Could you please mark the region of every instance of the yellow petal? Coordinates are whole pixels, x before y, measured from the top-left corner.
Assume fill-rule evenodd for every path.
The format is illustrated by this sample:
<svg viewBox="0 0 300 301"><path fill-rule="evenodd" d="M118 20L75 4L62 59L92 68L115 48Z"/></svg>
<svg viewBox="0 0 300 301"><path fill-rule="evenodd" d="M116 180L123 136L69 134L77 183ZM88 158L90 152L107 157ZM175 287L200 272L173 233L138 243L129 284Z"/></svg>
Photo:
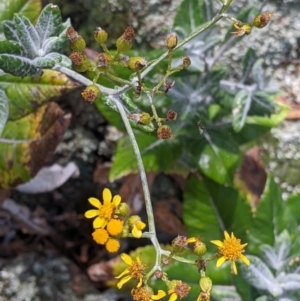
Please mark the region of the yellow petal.
<svg viewBox="0 0 300 301"><path fill-rule="evenodd" d="M156 295L152 295L151 298L153 300L158 300L164 297L165 295L166 297L166 293L162 290L158 290L158 293Z"/></svg>
<svg viewBox="0 0 300 301"><path fill-rule="evenodd" d="M135 224L135 227L136 225L137 229L142 230L146 227L146 224L145 223L141 221L137 221Z"/></svg>
<svg viewBox="0 0 300 301"><path fill-rule="evenodd" d="M248 266L250 265L250 262L248 258L242 254L238 257Z"/></svg>
<svg viewBox="0 0 300 301"><path fill-rule="evenodd" d="M136 287L139 288L141 287L143 283L143 279L141 278L140 278L138 283Z"/></svg>
<svg viewBox="0 0 300 301"><path fill-rule="evenodd" d="M226 260L227 259L223 256L221 257L217 260L216 267L220 267Z"/></svg>
<svg viewBox="0 0 300 301"><path fill-rule="evenodd" d="M86 211L84 215L86 218L93 218L99 215L99 210L97 209L93 209Z"/></svg>
<svg viewBox="0 0 300 301"><path fill-rule="evenodd" d="M235 261L232 261L231 264L232 269L234 274L237 275L237 269Z"/></svg>
<svg viewBox="0 0 300 301"><path fill-rule="evenodd" d="M113 197L113 201L112 201L116 208L117 206L118 208L119 203L120 205L121 200L121 196L120 195L116 195Z"/></svg>
<svg viewBox="0 0 300 301"><path fill-rule="evenodd" d="M244 243L246 244L243 244L240 246L242 250L248 243Z"/></svg>
<svg viewBox="0 0 300 301"><path fill-rule="evenodd" d="M103 197L103 204L109 204L111 202L112 196L111 191L107 188L106 187L103 191L102 195Z"/></svg>
<svg viewBox="0 0 300 301"><path fill-rule="evenodd" d="M231 238L235 238L235 236L233 232L231 232Z"/></svg>
<svg viewBox="0 0 300 301"><path fill-rule="evenodd" d="M98 215L98 218L97 216L93 222L93 228L95 229L99 228L103 228L106 224L106 220L102 218L101 219Z"/></svg>
<svg viewBox="0 0 300 301"><path fill-rule="evenodd" d="M192 238L188 238L187 241L189 243L193 243L197 241L196 237L190 237Z"/></svg>
<svg viewBox="0 0 300 301"><path fill-rule="evenodd" d="M224 235L226 240L228 240L230 237L227 231L224 231ZM232 234L233 234L233 233L232 232Z"/></svg>
<svg viewBox="0 0 300 301"><path fill-rule="evenodd" d="M119 275L114 278L118 279L122 277L130 272L129 269L124 270L120 275Z"/></svg>
<svg viewBox="0 0 300 301"><path fill-rule="evenodd" d="M177 300L178 297L176 293L173 293L170 297L168 301L173 301Z"/></svg>
<svg viewBox="0 0 300 301"><path fill-rule="evenodd" d="M212 243L218 246L218 247L222 247L223 246L223 242L219 240L211 240L213 241L209 241Z"/></svg>
<svg viewBox="0 0 300 301"><path fill-rule="evenodd" d="M138 228L134 225L131 232L134 237L137 238L141 238L142 234L142 231L138 229L136 229Z"/></svg>
<svg viewBox="0 0 300 301"><path fill-rule="evenodd" d="M132 258L127 254L126 253L122 253L121 256L122 260L128 265L131 266L133 262Z"/></svg>
<svg viewBox="0 0 300 301"><path fill-rule="evenodd" d="M92 197L87 200L91 203L90 204L97 208L101 208L102 204L101 203L97 198Z"/></svg>
<svg viewBox="0 0 300 301"><path fill-rule="evenodd" d="M117 286L120 290L122 287L122 286L132 278L129 274L128 276L124 277L118 282Z"/></svg>

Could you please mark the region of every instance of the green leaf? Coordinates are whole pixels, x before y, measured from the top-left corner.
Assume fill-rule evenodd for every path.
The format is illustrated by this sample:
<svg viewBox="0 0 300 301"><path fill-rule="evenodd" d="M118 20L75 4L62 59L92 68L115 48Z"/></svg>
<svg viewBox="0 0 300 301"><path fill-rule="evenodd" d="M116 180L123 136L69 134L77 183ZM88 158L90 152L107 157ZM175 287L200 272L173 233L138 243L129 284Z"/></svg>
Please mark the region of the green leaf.
<svg viewBox="0 0 300 301"><path fill-rule="evenodd" d="M292 216L296 223L294 227L295 228L300 225L300 209L299 211L300 205L300 194L293 194L295 195L291 195L286 201L287 209L288 207L290 216Z"/></svg>
<svg viewBox="0 0 300 301"><path fill-rule="evenodd" d="M274 277L271 271L265 263L258 257L250 255L246 255L250 262L250 266L241 265L240 268L243 276L246 281L256 288L261 290L265 290L269 292L274 296L282 295L282 290L276 282Z"/></svg>
<svg viewBox="0 0 300 301"><path fill-rule="evenodd" d="M173 26L174 30L181 34L181 35L185 37L196 30L199 26L207 21L206 10L207 12L206 1L202 0L183 0L177 11L174 21Z"/></svg>
<svg viewBox="0 0 300 301"><path fill-rule="evenodd" d="M286 208L281 196L281 192L277 184L276 184L271 176L269 176L265 188L264 192L256 209L252 223L249 232L249 237L252 242L249 246L251 246L252 252L254 254L258 254L258 250L259 246L263 244L267 244L273 246L275 242L276 237L286 228L288 228L291 221L284 213Z"/></svg>
<svg viewBox="0 0 300 301"><path fill-rule="evenodd" d="M251 73L253 67L257 60L257 56L255 52L252 48L249 48L246 53L243 60L243 75L241 80L239 81L243 83L249 76Z"/></svg>
<svg viewBox="0 0 300 301"><path fill-rule="evenodd" d="M232 124L235 132L240 132L243 127L245 123L247 116L251 106L252 100L252 93L244 90L241 90L235 95L232 106L233 114Z"/></svg>
<svg viewBox="0 0 300 301"><path fill-rule="evenodd" d="M16 121L8 121L3 131L0 145L0 188L8 189L21 183L29 181L45 164L52 156L55 150L70 122L70 116L64 114L57 104L52 102L40 107L36 112Z"/></svg>
<svg viewBox="0 0 300 301"><path fill-rule="evenodd" d="M42 73L42 69L35 65L33 63L30 59L26 58L25 57L12 54L0 54L0 67L4 72L9 73L15 76L18 76L23 77L27 75L39 75Z"/></svg>
<svg viewBox="0 0 300 301"><path fill-rule="evenodd" d="M249 225L249 221L251 217L251 210L249 205L239 194L236 190L218 184L206 178L201 179L191 176L187 181L184 195L183 212L183 217L189 236L201 236L204 242L206 243L210 240L224 239L224 230L230 232L234 232L235 236L242 239L245 235L247 229Z"/></svg>
<svg viewBox="0 0 300 301"><path fill-rule="evenodd" d="M4 40L6 41L0 41L0 54L9 54L22 55L24 51L22 47L18 44L10 41Z"/></svg>
<svg viewBox="0 0 300 301"><path fill-rule="evenodd" d="M46 40L51 37L58 35L60 32L62 21L60 10L58 6L52 4L48 4L42 11L40 15L39 16L37 23L35 27L41 40L41 44Z"/></svg>
<svg viewBox="0 0 300 301"><path fill-rule="evenodd" d="M198 163L198 167L202 173L220 184L231 184L234 172L240 161L241 157L238 147L233 139L229 139L229 135L227 132L214 130L212 129L205 130L203 135L207 142L202 151Z"/></svg>
<svg viewBox="0 0 300 301"><path fill-rule="evenodd" d="M15 13L21 14L25 16L33 23L35 23L38 18L42 5L41 0L1 0L0 9L0 22L6 20L11 20L13 17ZM2 34L3 31L0 24L0 40L4 40L3 32Z"/></svg>
<svg viewBox="0 0 300 301"><path fill-rule="evenodd" d="M289 108L283 104L277 103L278 108L279 108L278 112L276 112L270 116L248 116L246 120L246 123L251 125L253 128L253 125L260 125L265 127L270 128L274 127L280 124L285 118L286 117L289 110Z"/></svg>
<svg viewBox="0 0 300 301"><path fill-rule="evenodd" d="M78 87L78 83L72 80L65 75L59 72L50 70L44 70L42 77L26 77L22 78L9 75L4 75L0 76L0 86L5 92L8 98L9 104L9 120L16 120L33 112L40 106L52 99L60 96Z"/></svg>
<svg viewBox="0 0 300 301"><path fill-rule="evenodd" d="M5 90L0 89L0 138L2 133L2 132L5 125L7 121L9 113L8 100L8 99L4 91Z"/></svg>
<svg viewBox="0 0 300 301"><path fill-rule="evenodd" d="M149 172L167 171L177 168L174 166L181 153L181 147L177 139L164 140L160 140L155 136L141 132L136 131L135 134L141 153L145 169ZM131 144L128 137L126 136L118 140L116 155L113 162L113 165L110 171L109 178L111 181L133 172L138 172L136 158Z"/></svg>
<svg viewBox="0 0 300 301"><path fill-rule="evenodd" d="M36 30L27 17L15 15L13 19L13 20L15 27L16 33L15 33L18 37L19 40L25 51L28 58L34 58L39 55L38 51L40 48L40 38Z"/></svg>

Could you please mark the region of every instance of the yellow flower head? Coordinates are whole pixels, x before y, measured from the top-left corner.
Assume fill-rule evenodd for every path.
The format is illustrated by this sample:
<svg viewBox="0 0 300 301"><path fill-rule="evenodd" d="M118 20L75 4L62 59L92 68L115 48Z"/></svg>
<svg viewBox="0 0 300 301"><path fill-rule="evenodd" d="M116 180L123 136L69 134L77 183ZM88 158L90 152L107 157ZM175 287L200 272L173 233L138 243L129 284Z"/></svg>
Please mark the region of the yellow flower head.
<svg viewBox="0 0 300 301"><path fill-rule="evenodd" d="M111 238L109 238L106 243L105 246L108 252L113 253L114 253L118 251L120 247L120 243L117 239Z"/></svg>
<svg viewBox="0 0 300 301"><path fill-rule="evenodd" d="M145 269L145 265L141 262L139 257L138 257L134 260L128 255L122 252L121 256L122 260L128 265L128 268L123 271L120 275L116 277L117 279L121 278L117 285L117 286L120 290L122 286L127 282L132 279L134 279L138 280L137 286L135 287L139 288L142 286L144 273Z"/></svg>
<svg viewBox="0 0 300 301"><path fill-rule="evenodd" d="M104 229L103 229L99 228L101 229L96 229L92 234L92 236L94 240L96 243L104 245L107 241L109 238L108 232Z"/></svg>
<svg viewBox="0 0 300 301"><path fill-rule="evenodd" d="M187 296L191 288L190 286L183 282L179 280L172 280L170 284L168 293L170 296L169 300L167 301L173 301L177 300L178 296L180 299Z"/></svg>
<svg viewBox="0 0 300 301"><path fill-rule="evenodd" d="M123 228L124 222L122 220L118 219L110 219L112 220L108 221L107 226L106 228L108 232L111 236L115 236L115 237L119 235L123 232Z"/></svg>
<svg viewBox="0 0 300 301"><path fill-rule="evenodd" d="M141 288L136 288L132 289L131 294L132 296L134 301L151 301L158 300L164 297L167 294L162 290L158 290L158 292L155 296L152 291L149 287L139 287Z"/></svg>
<svg viewBox="0 0 300 301"><path fill-rule="evenodd" d="M139 216L135 215L134 215L130 217L128 221L130 228L131 226L131 231L132 235L136 238L140 238L142 235L142 231L146 226L146 224L142 222Z"/></svg>
<svg viewBox="0 0 300 301"><path fill-rule="evenodd" d="M248 267L250 263L249 259L245 256L242 254L246 251L244 249L247 244L248 243L242 244L241 245L241 241L235 237L233 233L231 233L231 237L225 230L224 233L225 238L223 242L218 240L213 240L210 242L218 246L219 250L218 252L220 256L216 264L217 267L220 267L225 261L230 260L231 262L231 266L232 270L235 275L237 274L237 270L235 262L237 259L241 259Z"/></svg>
<svg viewBox="0 0 300 301"><path fill-rule="evenodd" d="M96 217L93 222L93 226L95 230L97 228L101 228L105 227L108 222L113 216L115 211L118 207L121 201L121 197L119 195L115 195L112 199L112 196L111 191L107 188L106 187L103 191L103 204L96 198L92 197L87 200L94 206L98 209L92 209L85 212L85 217L88 218L92 218Z"/></svg>

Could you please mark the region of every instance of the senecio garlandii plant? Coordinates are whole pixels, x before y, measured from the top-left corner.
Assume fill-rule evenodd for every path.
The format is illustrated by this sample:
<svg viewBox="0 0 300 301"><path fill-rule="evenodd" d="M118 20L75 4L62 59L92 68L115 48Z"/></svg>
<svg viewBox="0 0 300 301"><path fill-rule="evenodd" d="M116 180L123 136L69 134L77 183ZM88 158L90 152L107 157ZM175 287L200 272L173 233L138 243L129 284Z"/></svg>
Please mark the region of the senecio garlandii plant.
<svg viewBox="0 0 300 301"><path fill-rule="evenodd" d="M230 263L232 274L238 275L236 262L240 260L247 267L251 266L251 256L245 256L246 243L237 238L233 232L224 230L224 240L217 240L213 237L204 237L199 236L187 237L180 235L173 240L170 248L166 250L160 246L157 238L149 189L142 157L133 127L145 132L156 132L157 140L163 143L176 138L168 122L178 123L179 112L169 107L163 117L157 111L155 98L170 93L176 88L176 81L172 80L172 76L186 71L192 63L192 58L183 55L174 67L174 57L180 48L211 28L221 19L229 20L235 28L230 34L237 39L244 35L248 35L255 29L263 28L269 23L272 13L267 12L258 14L251 22L243 22L225 13L233 0L220 0L218 12L208 21L180 41L176 33L172 32L167 35L165 42L166 52L148 62L141 54L132 56L128 54L133 44L135 34L133 26L128 26L117 40L115 49L108 49L106 43L109 38L108 33L99 26L94 32L95 41L99 44L100 52L94 51L92 55L86 53L86 41L71 25L69 21L62 23L59 8L51 4L46 6L41 13L34 27L25 16L15 15L12 21L3 21L3 30L6 40L1 41L1 49L0 66L3 72L18 77L32 76L36 78L44 73L47 68L58 71L79 83L86 86L81 95L84 100L92 104L98 99L120 115L128 134L135 156L142 184L148 220L142 220L140 216L131 214L128 206L119 195L114 195L107 187L103 191L101 200L92 196L87 200L94 207L85 212L85 217L93 220L92 238L97 244L103 245L110 254L120 250L120 239L128 237L149 239L155 250L155 260L153 266L148 266L142 259L141 253L135 257L125 253L120 254L127 267L117 277L117 288L121 289L125 283L130 284L132 298L136 301L157 300L168 296L169 301L174 301L188 296L191 288L183 279L170 279L165 269L175 261L179 261L198 271L198 301L210 300L213 283L207 272L207 265L215 260L217 269L226 262ZM162 60L166 61L164 74L159 78L155 77L150 81L144 81L146 77ZM138 110L135 100L143 96L148 100L148 112ZM128 78L123 78L116 75L115 68L130 70L132 75ZM207 255L207 245L203 242L208 239L217 249L213 255ZM198 134L208 137L201 122L195 122L195 128L199 127ZM99 84L104 77L115 84L114 88ZM154 288L153 279L159 280L165 285L160 289ZM246 117L242 114L237 126L237 131L241 129ZM93 75L92 81L78 73L88 72ZM68 57L61 53L68 48L68 42L71 50ZM257 104L261 103L258 98L262 94L256 94ZM129 97L127 91L133 91L133 97ZM240 109L242 104L238 103L235 109ZM0 89L1 94L5 99L5 93ZM226 181L220 178L220 183ZM240 86L246 87L242 82ZM214 116L216 111L210 113Z"/></svg>

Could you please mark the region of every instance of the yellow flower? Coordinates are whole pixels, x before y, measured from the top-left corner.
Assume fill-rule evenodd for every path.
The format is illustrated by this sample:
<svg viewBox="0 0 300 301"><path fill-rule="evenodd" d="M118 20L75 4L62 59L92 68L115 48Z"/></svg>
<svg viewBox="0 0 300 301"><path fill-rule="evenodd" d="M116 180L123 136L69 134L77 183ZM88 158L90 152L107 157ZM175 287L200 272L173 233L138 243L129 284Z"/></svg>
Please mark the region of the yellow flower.
<svg viewBox="0 0 300 301"><path fill-rule="evenodd" d="M96 229L95 230L92 234L92 236L95 242L102 245L106 245L105 246L108 252L113 253L118 251L120 247L120 244L118 240L114 238L109 237L109 236L108 232L104 229L100 228Z"/></svg>
<svg viewBox="0 0 300 301"><path fill-rule="evenodd" d="M116 236L120 235L123 231L123 226L124 222L122 220L118 219L110 219L112 220L108 221L106 229L107 229L108 233L112 236Z"/></svg>
<svg viewBox="0 0 300 301"><path fill-rule="evenodd" d="M122 259L129 267L123 271L120 275L116 277L117 279L121 278L117 285L117 286L120 290L122 286L127 282L132 279L134 279L138 280L137 286L135 287L139 288L142 286L144 273L145 267L145 265L141 262L139 257L137 257L135 261L128 255L122 252L121 257Z"/></svg>
<svg viewBox="0 0 300 301"><path fill-rule="evenodd" d="M132 235L136 238L140 238L142 235L142 231L146 226L146 224L142 222L139 216L135 215L134 215L130 217L128 221L130 228L131 226L131 231Z"/></svg>
<svg viewBox="0 0 300 301"><path fill-rule="evenodd" d="M108 252L113 253L118 251L120 247L120 243L117 239L111 238L109 238L106 243L105 246Z"/></svg>
<svg viewBox="0 0 300 301"><path fill-rule="evenodd" d="M115 211L119 205L121 201L121 197L119 195L115 195L112 199L112 196L111 191L107 188L106 187L103 191L103 204L96 198L92 197L87 200L94 206L98 209L92 209L85 212L85 217L88 218L92 218L96 217L94 221L93 222L93 226L96 230L96 228L101 228L105 227L107 223L112 217Z"/></svg>
<svg viewBox="0 0 300 301"><path fill-rule="evenodd" d="M167 294L162 290L158 290L158 292L155 296L152 291L149 287L139 287L141 288L136 288L132 289L131 294L132 296L134 301L151 301L158 300L164 297Z"/></svg>
<svg viewBox="0 0 300 301"><path fill-rule="evenodd" d="M168 294L170 295L170 297L168 301L174 301L178 299L178 296L180 299L187 296L191 288L190 286L183 282L179 280L174 280L170 282Z"/></svg>
<svg viewBox="0 0 300 301"><path fill-rule="evenodd" d="M245 256L242 254L246 251L244 249L247 244L248 243L242 244L241 245L241 241L235 237L233 233L231 233L231 237L225 230L224 233L225 238L223 242L219 240L213 240L210 242L218 246L219 250L218 252L220 256L216 264L217 267L220 267L225 261L230 260L231 262L231 266L232 270L235 275L237 274L237 270L235 262L237 259L241 259L248 267L250 263L249 259Z"/></svg>
<svg viewBox="0 0 300 301"><path fill-rule="evenodd" d="M103 229L99 228L101 229L96 229L92 234L92 236L94 240L96 243L104 245L107 241L109 238L108 232L104 229Z"/></svg>

